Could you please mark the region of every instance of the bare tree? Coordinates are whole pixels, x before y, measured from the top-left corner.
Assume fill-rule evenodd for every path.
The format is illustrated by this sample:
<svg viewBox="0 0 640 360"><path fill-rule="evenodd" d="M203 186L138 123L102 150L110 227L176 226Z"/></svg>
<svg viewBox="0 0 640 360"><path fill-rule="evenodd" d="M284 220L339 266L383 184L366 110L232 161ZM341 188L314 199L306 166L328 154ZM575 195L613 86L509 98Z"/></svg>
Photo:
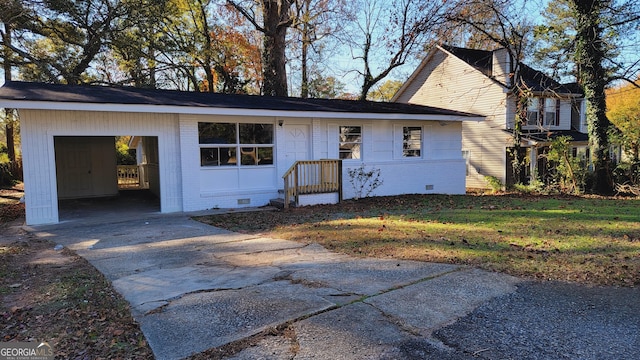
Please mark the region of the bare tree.
<svg viewBox="0 0 640 360"><path fill-rule="evenodd" d="M509 81L505 85L515 100L516 107L514 123L512 131L513 139L512 158L513 178L521 180L525 164L525 155L521 148L522 132L522 126L526 123L528 99L531 95L531 90L528 84L524 81L522 75L525 68L522 63L529 39L532 34L532 25L520 5L515 5L513 1L507 0L459 0L455 12L449 13L449 19L455 24L460 24L466 29L471 31L466 35L468 40L476 44L494 45L505 50L511 60L511 68L508 77Z"/></svg>
<svg viewBox="0 0 640 360"><path fill-rule="evenodd" d="M347 0L297 0L295 3L297 17L294 21L292 28L296 30L295 36L292 38L290 50L294 50L299 47L299 53L301 80L300 96L303 98L308 98L311 84L314 80L322 81L322 78L317 78L311 79L313 63L318 64L321 60L321 56L326 50L327 40L336 37L337 34L341 32L348 17L347 4ZM316 55L315 59L312 55Z"/></svg>
<svg viewBox="0 0 640 360"><path fill-rule="evenodd" d="M373 86L389 75L393 70L405 64L409 58L425 51L425 44L433 37L434 31L444 23L444 15L449 7L449 2L442 0L429 1L409 0L394 0L390 2L379 0L360 0L353 3L353 12L359 16L353 16L354 25L348 42L351 47L352 57L362 62L362 68L357 73L363 78L359 98L364 101Z"/></svg>
<svg viewBox="0 0 640 360"><path fill-rule="evenodd" d="M263 94L271 96L287 96L288 92L286 68L286 59L285 55L286 45L286 37L287 31L292 25L297 15L293 13L292 6L295 0L227 0L227 3L235 8L264 35L263 46L263 63L264 85Z"/></svg>

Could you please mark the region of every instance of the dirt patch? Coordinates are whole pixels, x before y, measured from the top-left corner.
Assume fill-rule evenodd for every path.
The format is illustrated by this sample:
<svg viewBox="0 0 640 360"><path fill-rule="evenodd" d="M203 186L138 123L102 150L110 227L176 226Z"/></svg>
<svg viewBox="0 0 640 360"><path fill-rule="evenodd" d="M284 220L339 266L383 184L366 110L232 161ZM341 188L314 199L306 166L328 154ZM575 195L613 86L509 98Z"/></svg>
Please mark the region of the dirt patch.
<svg viewBox="0 0 640 360"><path fill-rule="evenodd" d="M0 315L0 327L4 329L1 341L45 341L52 345L57 358L66 359L150 359L153 355L138 325L131 316L128 304L111 286L109 282L91 265L68 249L54 250L55 244L26 233L22 230L4 223L0 225L0 292L1 299ZM22 222L19 218L13 224Z"/></svg>

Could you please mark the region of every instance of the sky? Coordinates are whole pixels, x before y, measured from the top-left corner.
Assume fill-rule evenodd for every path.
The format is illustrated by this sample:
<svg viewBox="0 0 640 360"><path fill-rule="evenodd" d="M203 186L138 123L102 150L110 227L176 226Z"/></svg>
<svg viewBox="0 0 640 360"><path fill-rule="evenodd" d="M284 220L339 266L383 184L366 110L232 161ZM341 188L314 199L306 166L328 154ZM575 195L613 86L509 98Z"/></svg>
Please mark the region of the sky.
<svg viewBox="0 0 640 360"><path fill-rule="evenodd" d="M362 69L363 65L361 61L354 59L348 47L342 47L334 52L328 60L327 65L323 70L324 77L333 76L346 85L345 91L356 94L360 92L360 88L362 84L362 80L356 71ZM523 5L525 9L524 13L531 17L533 23L542 23L541 12L546 6L549 0L514 0ZM387 78L382 80L378 85L389 79L400 80L405 81L421 62L423 54L417 57L409 58L406 64L393 71ZM295 89L299 88L299 79L298 72L291 71L289 75L289 85L290 89ZM0 68L0 85L4 83L4 72ZM637 57L636 51L630 54ZM380 72L374 71L374 76ZM379 62L378 69L382 66Z"/></svg>

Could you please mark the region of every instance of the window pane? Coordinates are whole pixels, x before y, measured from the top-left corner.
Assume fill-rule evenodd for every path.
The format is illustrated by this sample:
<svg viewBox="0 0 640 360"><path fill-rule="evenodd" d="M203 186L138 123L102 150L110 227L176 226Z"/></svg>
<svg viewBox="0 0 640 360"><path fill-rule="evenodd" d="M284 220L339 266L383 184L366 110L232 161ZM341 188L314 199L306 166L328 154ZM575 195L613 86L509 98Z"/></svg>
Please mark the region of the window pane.
<svg viewBox="0 0 640 360"><path fill-rule="evenodd" d="M403 157L420 157L421 155L422 127L403 127Z"/></svg>
<svg viewBox="0 0 640 360"><path fill-rule="evenodd" d="M527 125L538 125L538 112L536 111L527 111Z"/></svg>
<svg viewBox="0 0 640 360"><path fill-rule="evenodd" d="M549 112L550 111L546 111L544 116L545 121L545 125L557 125L556 122L556 115L555 111Z"/></svg>
<svg viewBox="0 0 640 360"><path fill-rule="evenodd" d="M240 148L241 154L241 165L257 165L258 163L257 148L253 147L248 148L246 147L242 147Z"/></svg>
<svg viewBox="0 0 640 360"><path fill-rule="evenodd" d="M356 144L350 143L352 144L341 144L339 151L339 158L342 159L361 159L360 144Z"/></svg>
<svg viewBox="0 0 640 360"><path fill-rule="evenodd" d="M198 122L199 142L201 144L236 144L236 125L231 123L206 123Z"/></svg>
<svg viewBox="0 0 640 360"><path fill-rule="evenodd" d="M259 160L258 165L273 165L273 147L261 147L259 148L258 149L258 156Z"/></svg>
<svg viewBox="0 0 640 360"><path fill-rule="evenodd" d="M556 99L552 98L546 98L545 101L545 111L555 111L556 103Z"/></svg>
<svg viewBox="0 0 640 360"><path fill-rule="evenodd" d="M359 126L341 126L340 129L340 141L343 142L360 142L361 140L361 127Z"/></svg>
<svg viewBox="0 0 640 360"><path fill-rule="evenodd" d="M201 166L219 166L219 149L217 148L202 148L200 149L201 155Z"/></svg>
<svg viewBox="0 0 640 360"><path fill-rule="evenodd" d="M273 144L273 124L239 124L240 140L240 144Z"/></svg>
<svg viewBox="0 0 640 360"><path fill-rule="evenodd" d="M360 126L339 126L339 137L340 142L339 147L339 159L361 159L361 143L362 139Z"/></svg>
<svg viewBox="0 0 640 360"><path fill-rule="evenodd" d="M223 147L225 148L200 148L201 162L201 166L217 166L236 165L236 148Z"/></svg>
<svg viewBox="0 0 640 360"><path fill-rule="evenodd" d="M229 147L225 148L220 148L220 164L224 166L225 165L235 165L237 164L236 153L236 148L234 147Z"/></svg>

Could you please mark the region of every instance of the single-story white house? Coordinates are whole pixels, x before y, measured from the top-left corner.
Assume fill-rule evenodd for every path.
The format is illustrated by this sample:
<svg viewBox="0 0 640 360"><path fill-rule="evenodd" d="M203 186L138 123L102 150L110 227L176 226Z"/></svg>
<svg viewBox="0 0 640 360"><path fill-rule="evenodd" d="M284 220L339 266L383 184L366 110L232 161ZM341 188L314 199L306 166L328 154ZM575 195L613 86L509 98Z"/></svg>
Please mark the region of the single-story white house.
<svg viewBox="0 0 640 360"><path fill-rule="evenodd" d="M27 225L59 223L58 203L60 199L117 195L114 136L135 136L144 149L149 189L160 198L161 213L196 211L217 208L233 208L265 205L285 187L282 175L296 173L293 164L308 160L333 159L339 164L342 186L340 198L354 198L356 192L349 183L349 170L365 165L366 169L379 169L383 183L372 195L387 195L436 193L461 194L465 192L465 163L461 151L462 121L483 121L481 116L462 112L418 105L340 100L285 98L203 93L102 86L76 86L21 82L9 82L0 89L0 107L18 109L21 127ZM325 177L326 163L310 164L319 167L299 174L297 180L286 186L312 186L307 177ZM326 201L321 193L312 203Z"/></svg>

